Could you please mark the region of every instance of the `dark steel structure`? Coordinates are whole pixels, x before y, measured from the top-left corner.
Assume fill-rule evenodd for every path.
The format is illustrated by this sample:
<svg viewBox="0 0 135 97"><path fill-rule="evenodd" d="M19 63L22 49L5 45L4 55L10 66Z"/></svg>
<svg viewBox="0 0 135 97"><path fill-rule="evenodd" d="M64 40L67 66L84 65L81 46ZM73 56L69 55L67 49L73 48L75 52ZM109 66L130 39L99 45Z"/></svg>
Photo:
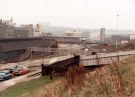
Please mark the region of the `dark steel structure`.
<svg viewBox="0 0 135 97"><path fill-rule="evenodd" d="M80 56L78 55L75 56L61 61L58 61L54 63L50 64L42 64L42 76L48 75L52 75L54 73L60 72L61 74L64 70L64 73L68 68L70 66L77 66L75 65L79 66L80 60Z"/></svg>

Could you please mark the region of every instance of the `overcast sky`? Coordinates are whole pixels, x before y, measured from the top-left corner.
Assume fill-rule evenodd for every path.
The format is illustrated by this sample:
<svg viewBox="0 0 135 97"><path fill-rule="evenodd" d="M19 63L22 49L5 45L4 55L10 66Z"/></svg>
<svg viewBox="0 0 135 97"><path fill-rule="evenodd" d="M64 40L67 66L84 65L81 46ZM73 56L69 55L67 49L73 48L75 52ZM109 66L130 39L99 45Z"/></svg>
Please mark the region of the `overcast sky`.
<svg viewBox="0 0 135 97"><path fill-rule="evenodd" d="M135 31L135 0L0 0L0 18L5 19L9 19L7 18L13 17L14 20L17 24L30 23L49 22L54 25L70 27L93 28L96 28L105 27L109 29L116 29L116 19L117 21L116 15L119 14L119 29L134 29Z"/></svg>

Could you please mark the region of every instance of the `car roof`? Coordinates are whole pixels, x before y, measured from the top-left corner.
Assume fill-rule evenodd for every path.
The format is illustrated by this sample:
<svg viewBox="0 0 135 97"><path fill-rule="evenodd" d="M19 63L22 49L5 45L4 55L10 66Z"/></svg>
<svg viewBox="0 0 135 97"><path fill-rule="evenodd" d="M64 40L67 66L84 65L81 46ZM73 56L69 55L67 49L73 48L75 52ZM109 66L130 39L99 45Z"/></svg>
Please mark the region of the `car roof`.
<svg viewBox="0 0 135 97"><path fill-rule="evenodd" d="M16 65L13 67L23 67L20 65Z"/></svg>
<svg viewBox="0 0 135 97"><path fill-rule="evenodd" d="M16 65L8 69L16 69L14 70L19 69L28 69L28 67L20 65Z"/></svg>
<svg viewBox="0 0 135 97"><path fill-rule="evenodd" d="M21 68L23 67L19 65L15 65L15 66L8 68L11 69L17 68Z"/></svg>
<svg viewBox="0 0 135 97"><path fill-rule="evenodd" d="M0 71L0 76L6 75L4 74L6 73L1 73Z"/></svg>
<svg viewBox="0 0 135 97"><path fill-rule="evenodd" d="M0 72L0 74L6 74L4 72Z"/></svg>
<svg viewBox="0 0 135 97"><path fill-rule="evenodd" d="M8 73L10 71L6 70L2 70L4 71L0 71L0 73Z"/></svg>

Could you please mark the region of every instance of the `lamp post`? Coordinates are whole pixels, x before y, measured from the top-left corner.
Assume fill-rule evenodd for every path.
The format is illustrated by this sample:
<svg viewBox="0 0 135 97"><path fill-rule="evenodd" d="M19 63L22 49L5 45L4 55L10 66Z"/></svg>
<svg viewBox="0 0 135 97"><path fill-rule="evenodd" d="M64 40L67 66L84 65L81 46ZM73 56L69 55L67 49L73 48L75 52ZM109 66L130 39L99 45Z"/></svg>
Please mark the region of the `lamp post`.
<svg viewBox="0 0 135 97"><path fill-rule="evenodd" d="M117 13L117 20L116 21L117 25L116 38L116 50L118 47L118 29L119 19L119 15Z"/></svg>

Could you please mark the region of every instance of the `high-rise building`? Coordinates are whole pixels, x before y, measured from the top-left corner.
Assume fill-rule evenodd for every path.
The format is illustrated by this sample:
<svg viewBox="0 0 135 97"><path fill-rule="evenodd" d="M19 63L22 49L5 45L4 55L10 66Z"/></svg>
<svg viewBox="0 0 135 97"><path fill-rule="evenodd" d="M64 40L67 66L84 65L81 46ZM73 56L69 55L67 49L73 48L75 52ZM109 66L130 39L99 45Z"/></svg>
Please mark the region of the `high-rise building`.
<svg viewBox="0 0 135 97"><path fill-rule="evenodd" d="M105 42L105 28L101 28L100 31L100 40L101 42Z"/></svg>

